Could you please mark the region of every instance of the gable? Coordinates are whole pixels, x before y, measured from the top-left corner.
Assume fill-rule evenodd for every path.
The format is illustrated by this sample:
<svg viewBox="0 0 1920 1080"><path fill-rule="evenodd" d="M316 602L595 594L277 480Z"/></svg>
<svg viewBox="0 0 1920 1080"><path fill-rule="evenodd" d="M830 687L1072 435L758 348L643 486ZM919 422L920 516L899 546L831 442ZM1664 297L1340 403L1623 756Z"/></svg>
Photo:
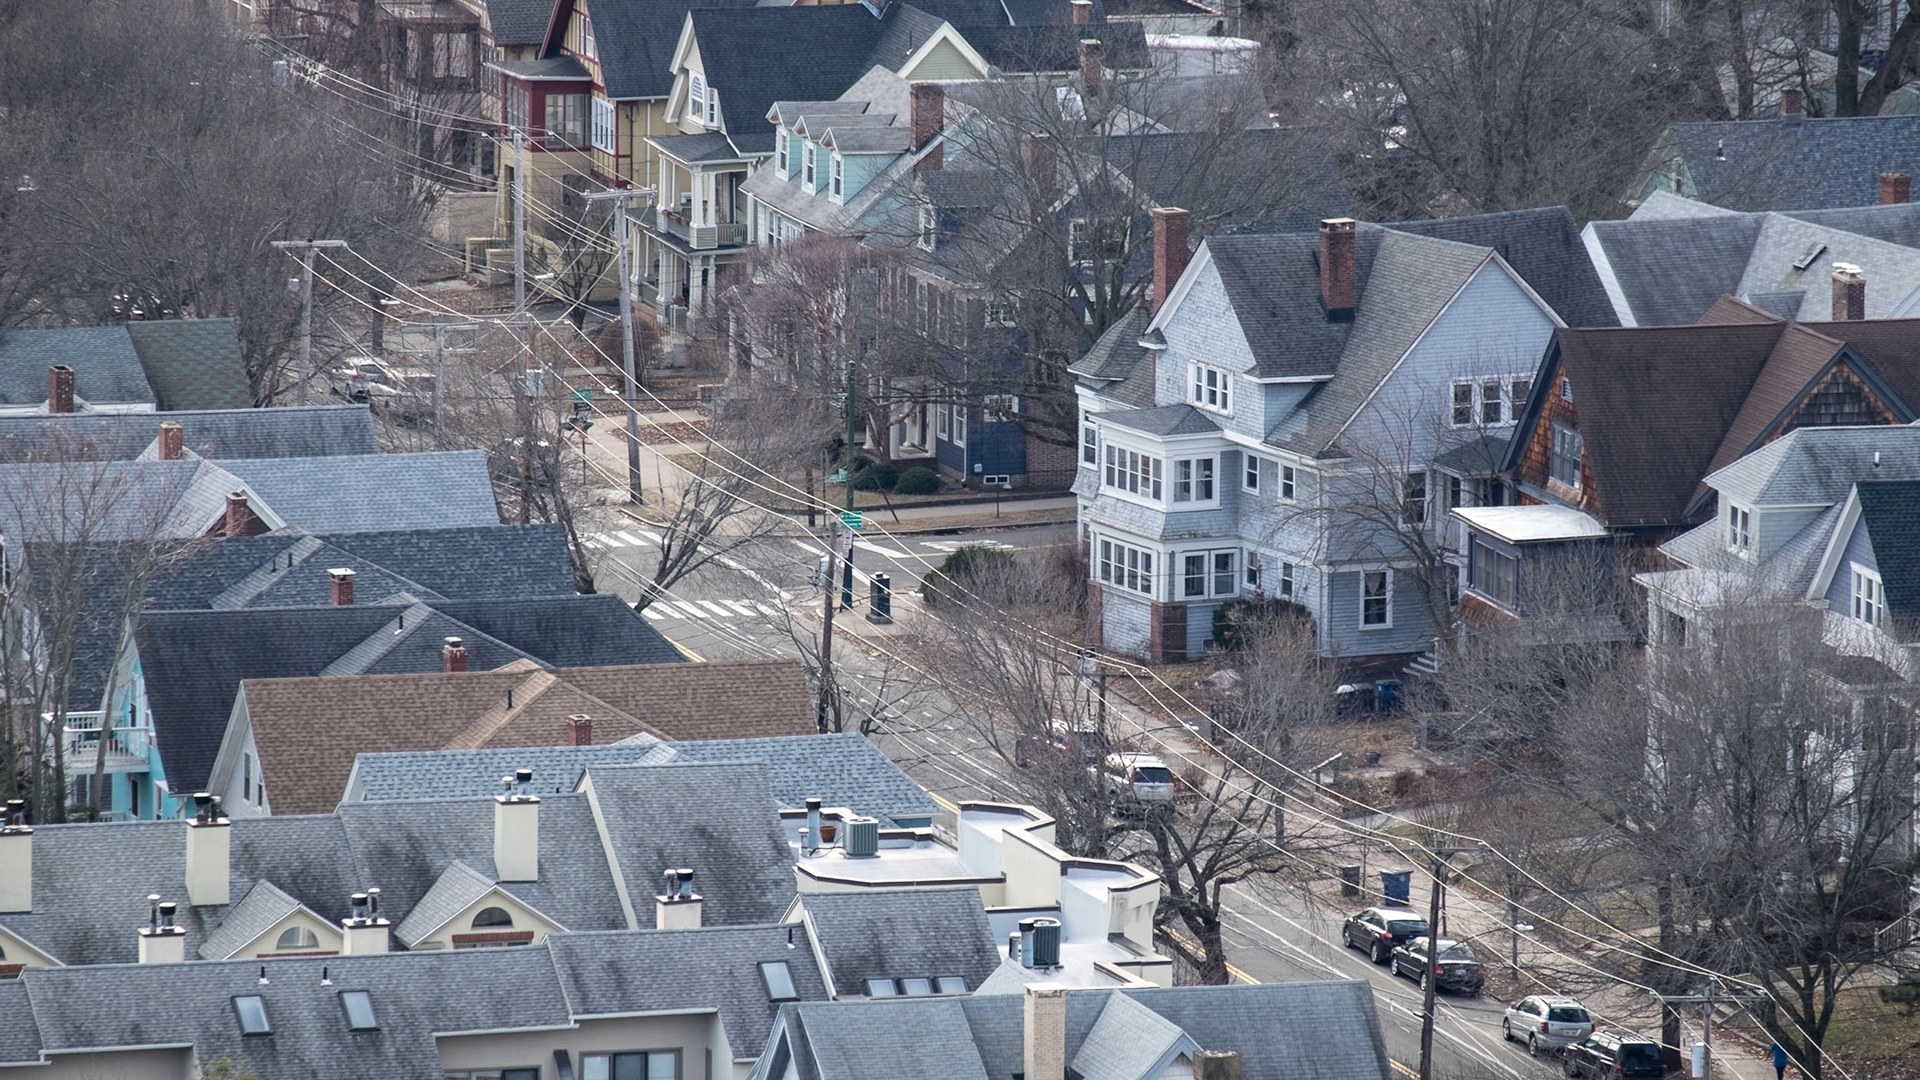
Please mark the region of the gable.
<svg viewBox="0 0 1920 1080"><path fill-rule="evenodd" d="M1168 377L1184 379L1185 364L1198 360L1244 374L1254 371L1256 360L1214 260L1200 257L1184 278L1155 323L1167 342L1162 362L1168 369L1181 369Z"/></svg>
<svg viewBox="0 0 1920 1080"><path fill-rule="evenodd" d="M987 73L965 55L953 40L941 36L929 42L929 46L900 72L901 76L911 82L972 80L985 78Z"/></svg>

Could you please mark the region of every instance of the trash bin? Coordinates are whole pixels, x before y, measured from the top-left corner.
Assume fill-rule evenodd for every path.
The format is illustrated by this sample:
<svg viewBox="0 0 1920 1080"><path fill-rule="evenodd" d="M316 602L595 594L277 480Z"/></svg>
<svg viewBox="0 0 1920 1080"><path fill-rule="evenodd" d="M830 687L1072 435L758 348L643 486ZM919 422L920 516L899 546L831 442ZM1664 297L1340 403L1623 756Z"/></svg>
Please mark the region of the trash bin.
<svg viewBox="0 0 1920 1080"><path fill-rule="evenodd" d="M1357 865L1343 865L1338 868L1338 874L1341 881L1341 896L1346 897L1356 897L1360 895L1361 889L1361 878L1362 868Z"/></svg>
<svg viewBox="0 0 1920 1080"><path fill-rule="evenodd" d="M1386 712L1392 711L1400 706L1402 695L1401 683L1397 680L1382 680L1375 683L1375 711Z"/></svg>
<svg viewBox="0 0 1920 1080"><path fill-rule="evenodd" d="M870 577L870 600L867 620L876 624L890 624L892 620L890 615L891 601L890 574L876 573Z"/></svg>
<svg viewBox="0 0 1920 1080"><path fill-rule="evenodd" d="M1399 869L1380 871L1381 889L1385 902L1403 905L1410 903L1410 888L1413 871L1410 867Z"/></svg>

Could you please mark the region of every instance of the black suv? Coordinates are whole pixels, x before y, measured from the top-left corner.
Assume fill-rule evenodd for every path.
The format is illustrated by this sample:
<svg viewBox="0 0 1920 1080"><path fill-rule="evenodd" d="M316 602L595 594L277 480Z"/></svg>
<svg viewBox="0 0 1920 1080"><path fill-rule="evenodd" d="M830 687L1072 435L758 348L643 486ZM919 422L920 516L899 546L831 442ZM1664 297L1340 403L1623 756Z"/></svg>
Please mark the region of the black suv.
<svg viewBox="0 0 1920 1080"><path fill-rule="evenodd" d="M1658 1046L1655 1042L1636 1036L1612 1032L1599 1032L1569 1046L1564 1052L1564 1064L1566 1076L1575 1080L1585 1077L1602 1077L1610 1074L1627 1078L1660 1078L1668 1074Z"/></svg>
<svg viewBox="0 0 1920 1080"><path fill-rule="evenodd" d="M1346 946L1368 952L1373 964L1385 964L1393 949L1414 937L1425 935L1429 928L1426 920L1415 912L1401 909L1373 907L1363 910L1349 917L1343 925L1343 939Z"/></svg>
<svg viewBox="0 0 1920 1080"><path fill-rule="evenodd" d="M1437 942L1438 956L1436 989L1478 996L1484 985L1484 976L1477 959L1466 944L1441 937ZM1412 939L1391 952L1390 971L1397 976L1404 976L1419 982L1424 990L1429 972L1428 948L1429 938L1423 936Z"/></svg>

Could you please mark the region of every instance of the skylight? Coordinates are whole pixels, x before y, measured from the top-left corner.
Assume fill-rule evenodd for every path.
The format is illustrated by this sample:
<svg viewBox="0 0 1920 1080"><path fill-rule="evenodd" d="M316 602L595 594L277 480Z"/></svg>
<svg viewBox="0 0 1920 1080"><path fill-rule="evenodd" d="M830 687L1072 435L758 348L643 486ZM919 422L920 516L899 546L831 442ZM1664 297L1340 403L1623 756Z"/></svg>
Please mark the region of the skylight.
<svg viewBox="0 0 1920 1080"><path fill-rule="evenodd" d="M950 995L967 994L966 980L960 976L940 976L935 980L938 994Z"/></svg>
<svg viewBox="0 0 1920 1080"><path fill-rule="evenodd" d="M874 998L898 996L898 992L893 979L888 978L884 979L867 979L866 984L868 998Z"/></svg>
<svg viewBox="0 0 1920 1080"><path fill-rule="evenodd" d="M262 997L257 995L238 996L233 999L241 1030L243 1035L271 1035L271 1029Z"/></svg>
<svg viewBox="0 0 1920 1080"><path fill-rule="evenodd" d="M925 978L918 978L911 977L899 979L903 991L906 996L931 996L934 992L931 979Z"/></svg>
<svg viewBox="0 0 1920 1080"><path fill-rule="evenodd" d="M349 990L340 992L340 999L346 1013L349 1030L358 1031L377 1030L378 1026L370 996L370 992L362 990Z"/></svg>
<svg viewBox="0 0 1920 1080"><path fill-rule="evenodd" d="M787 961L761 962L759 967L770 1001L776 1002L789 1001L796 1001L800 999Z"/></svg>

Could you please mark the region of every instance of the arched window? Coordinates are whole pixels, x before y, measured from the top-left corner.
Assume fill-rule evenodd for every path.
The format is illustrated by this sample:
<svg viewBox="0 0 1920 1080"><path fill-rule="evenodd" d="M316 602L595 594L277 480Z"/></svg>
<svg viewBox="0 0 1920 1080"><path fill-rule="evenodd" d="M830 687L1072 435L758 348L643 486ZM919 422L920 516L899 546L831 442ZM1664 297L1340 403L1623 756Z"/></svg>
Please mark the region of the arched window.
<svg viewBox="0 0 1920 1080"><path fill-rule="evenodd" d="M471 925L474 930L489 929L509 929L514 925L511 915L502 907L488 907L477 913L472 921Z"/></svg>
<svg viewBox="0 0 1920 1080"><path fill-rule="evenodd" d="M318 949L318 941L313 932L305 927L295 926L287 929L280 934L276 943L276 950L282 951Z"/></svg>

